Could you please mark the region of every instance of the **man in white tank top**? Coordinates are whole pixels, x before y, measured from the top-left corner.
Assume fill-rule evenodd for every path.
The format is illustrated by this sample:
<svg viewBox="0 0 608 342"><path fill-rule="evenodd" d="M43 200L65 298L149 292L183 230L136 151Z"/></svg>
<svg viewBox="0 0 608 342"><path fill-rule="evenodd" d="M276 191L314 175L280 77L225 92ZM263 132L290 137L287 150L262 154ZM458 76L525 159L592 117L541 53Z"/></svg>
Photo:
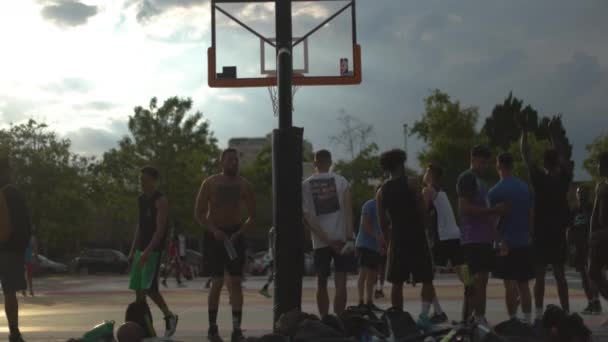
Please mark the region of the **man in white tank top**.
<svg viewBox="0 0 608 342"><path fill-rule="evenodd" d="M441 189L440 184L443 171L439 166L431 164L427 167L423 180L424 182L423 197L427 208L430 212L432 221L431 238L431 243L434 256L434 262L436 266L446 267L453 266L458 277L462 282L462 266L464 263L464 257L461 249L460 242L461 233L456 221L454 213L447 194ZM431 321L436 324L448 321L447 315L443 311L436 297L433 301L434 309L434 313L431 317Z"/></svg>

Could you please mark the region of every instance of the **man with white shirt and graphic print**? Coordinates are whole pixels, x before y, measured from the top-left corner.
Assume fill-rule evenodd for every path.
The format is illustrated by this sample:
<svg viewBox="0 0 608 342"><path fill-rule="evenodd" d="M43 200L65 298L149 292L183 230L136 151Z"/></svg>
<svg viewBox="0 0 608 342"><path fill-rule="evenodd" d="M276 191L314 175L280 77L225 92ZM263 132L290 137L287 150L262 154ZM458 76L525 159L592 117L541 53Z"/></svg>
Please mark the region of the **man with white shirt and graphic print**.
<svg viewBox="0 0 608 342"><path fill-rule="evenodd" d="M326 150L316 152L314 162L315 174L304 181L302 187L304 224L311 232L314 251L314 261L317 274L317 304L321 318L329 313L329 296L327 288L327 280L331 273L331 263L333 259L335 271L335 284L334 313L339 315L345 310L347 299L347 293L346 286L347 274L353 268L354 239L351 195L348 182L345 178L330 171L332 163L331 153Z"/></svg>

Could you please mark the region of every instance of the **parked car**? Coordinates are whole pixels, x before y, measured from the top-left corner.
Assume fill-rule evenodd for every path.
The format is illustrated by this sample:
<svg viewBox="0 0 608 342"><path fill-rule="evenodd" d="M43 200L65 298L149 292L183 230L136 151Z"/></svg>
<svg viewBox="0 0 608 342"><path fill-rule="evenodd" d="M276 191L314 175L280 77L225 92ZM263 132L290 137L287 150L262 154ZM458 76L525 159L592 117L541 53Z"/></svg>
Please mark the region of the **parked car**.
<svg viewBox="0 0 608 342"><path fill-rule="evenodd" d="M58 274L67 273L68 269L67 265L57 262L51 260L44 256L39 254L37 258L37 262L33 262L33 272L36 274Z"/></svg>
<svg viewBox="0 0 608 342"><path fill-rule="evenodd" d="M268 252L264 251L254 254L248 268L251 275L266 275L270 272L270 268L272 259ZM315 275L314 257L312 252L304 253L304 276L311 276Z"/></svg>
<svg viewBox="0 0 608 342"><path fill-rule="evenodd" d="M251 256L251 260L248 266L248 270L250 274L254 276L265 275L269 273L271 264L271 257L267 251L263 251L255 253Z"/></svg>
<svg viewBox="0 0 608 342"><path fill-rule="evenodd" d="M79 257L77 257L72 261L71 266L72 271L83 274L107 272L125 274L128 268L128 261L126 256L120 251L111 249L88 249L83 251Z"/></svg>

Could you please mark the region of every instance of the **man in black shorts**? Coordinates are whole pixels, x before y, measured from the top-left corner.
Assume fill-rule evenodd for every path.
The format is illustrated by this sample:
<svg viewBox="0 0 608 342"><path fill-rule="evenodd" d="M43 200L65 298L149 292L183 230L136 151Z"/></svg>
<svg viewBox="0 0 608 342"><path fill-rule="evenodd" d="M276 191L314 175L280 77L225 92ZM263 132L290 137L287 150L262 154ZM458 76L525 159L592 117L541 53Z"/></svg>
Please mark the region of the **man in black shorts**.
<svg viewBox="0 0 608 342"><path fill-rule="evenodd" d="M129 289L136 291L136 302L145 302L147 297L153 300L165 316L166 329L164 337L171 337L175 333L178 321L178 316L172 313L159 290L159 278L161 258L166 245L169 205L166 197L158 190L159 172L155 168L147 166L140 170L140 182L142 193L138 200L139 222L129 257L132 266L130 276Z"/></svg>
<svg viewBox="0 0 608 342"><path fill-rule="evenodd" d="M0 160L0 194L2 202L2 229L10 229L7 239L0 242L0 281L4 295L4 304L10 335L8 341L13 342L23 342L19 327L19 321L17 292L27 289L25 277L25 263L24 258L27 245L29 241L29 236L25 239L32 229L29 211L22 194L11 182L9 160L3 156ZM18 235L22 235L23 239L19 239Z"/></svg>
<svg viewBox="0 0 608 342"><path fill-rule="evenodd" d="M223 151L220 158L222 172L205 179L202 184L196 201L195 212L195 217L198 222L214 235L207 245L208 266L210 274L213 279L208 301L209 324L208 339L214 341L220 340L217 318L221 291L224 284L225 277L229 283L228 287L231 301L233 326L232 341L237 342L244 340L241 328L243 301L242 281L243 271L246 259L245 250L244 232L255 225L256 211L255 192L252 185L244 178L238 175L239 165L238 152L234 149L230 148ZM246 209L248 217L243 220L242 209Z"/></svg>
<svg viewBox="0 0 608 342"><path fill-rule="evenodd" d="M493 245L496 234L496 219L505 212L508 205L502 203L493 208L489 206L488 196L488 187L483 179L490 165L491 154L489 149L484 146L475 146L471 151L471 167L459 176L457 184L457 191L459 199L459 208L462 232L462 245L466 263L473 278L471 305L475 318L479 324L488 325L485 317L486 307L486 292L489 274L494 269L495 255ZM469 316L470 312L464 312L465 316ZM465 298L466 302L470 298Z"/></svg>
<svg viewBox="0 0 608 342"><path fill-rule="evenodd" d="M589 198L588 189L584 186L579 186L576 191L577 201L577 205L572 214L571 224L567 232L567 236L569 248L573 252L569 253L573 265L580 275L584 291L588 301L588 305L581 313L585 315L601 314L602 310L599 294L596 287L590 280L587 270L589 258L589 249L590 225L593 206Z"/></svg>
<svg viewBox="0 0 608 342"><path fill-rule="evenodd" d="M530 157L528 146L528 133L525 128L525 124L519 123L522 127L521 150L522 158L528 169L531 182L535 192L535 219L533 241L536 263L536 281L534 287L534 293L537 319L541 319L544 310L545 275L548 264L552 266L562 309L569 313L568 286L565 275L565 265L567 254L566 229L569 223L570 209L568 201L568 194L573 177L573 163L567 160L565 143L559 131L559 124L554 118L549 125L549 129L553 148L545 151L543 169L539 168Z"/></svg>
<svg viewBox="0 0 608 342"><path fill-rule="evenodd" d="M608 300L608 282L604 276L604 272L608 266L608 152L605 152L600 155L598 165L600 180L596 188L596 192L591 222L590 256L589 261L589 276L598 289L603 298Z"/></svg>
<svg viewBox="0 0 608 342"><path fill-rule="evenodd" d="M422 328L428 328L431 324L429 315L431 304L435 295L433 284L434 277L431 252L428 245L426 233L427 215L419 187L405 175L406 152L399 150L391 150L381 154L380 163L383 170L390 173L390 179L386 181L377 195L377 208L380 225L384 231L388 231L390 236L390 244L388 252L387 280L392 283L391 300L393 307L403 309L403 286L406 282L411 284L422 283L421 297L422 301L422 309L417 324Z"/></svg>
<svg viewBox="0 0 608 342"><path fill-rule="evenodd" d="M531 324L531 317L532 303L529 283L534 277L534 272L532 252L530 245L531 239L531 226L533 218L533 204L531 192L527 184L513 176L513 156L509 153L503 153L497 157L497 169L501 180L491 189L488 196L491 205L497 205L501 203L509 203L511 207L510 211L502 216L498 228L497 248L498 254L494 276L504 281L507 311L510 319L517 319L518 300L520 299L525 322Z"/></svg>

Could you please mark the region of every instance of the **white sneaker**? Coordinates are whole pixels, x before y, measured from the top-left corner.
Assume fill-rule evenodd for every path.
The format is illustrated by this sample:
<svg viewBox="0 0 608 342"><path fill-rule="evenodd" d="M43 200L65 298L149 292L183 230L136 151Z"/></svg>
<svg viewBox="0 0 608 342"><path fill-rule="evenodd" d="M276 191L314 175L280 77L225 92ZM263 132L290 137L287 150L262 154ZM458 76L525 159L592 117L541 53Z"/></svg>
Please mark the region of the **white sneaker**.
<svg viewBox="0 0 608 342"><path fill-rule="evenodd" d="M165 317L166 329L164 336L165 338L171 337L175 334L178 322L178 316L174 314L169 315L171 316Z"/></svg>

